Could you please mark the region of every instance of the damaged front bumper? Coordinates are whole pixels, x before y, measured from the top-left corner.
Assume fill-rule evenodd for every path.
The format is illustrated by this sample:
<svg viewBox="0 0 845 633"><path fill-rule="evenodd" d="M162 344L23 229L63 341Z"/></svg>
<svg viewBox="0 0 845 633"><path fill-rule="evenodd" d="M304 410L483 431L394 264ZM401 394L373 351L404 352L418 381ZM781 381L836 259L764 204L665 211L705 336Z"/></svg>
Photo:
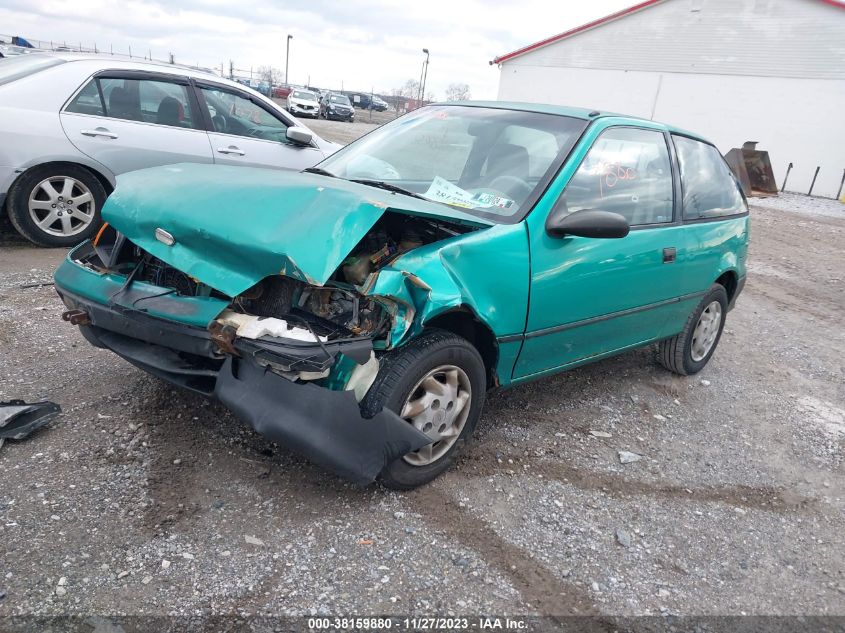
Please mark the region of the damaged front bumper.
<svg viewBox="0 0 845 633"><path fill-rule="evenodd" d="M135 366L179 386L218 399L261 434L296 451L317 464L359 485L371 483L387 464L430 443L431 439L391 411L383 410L371 418L364 418L350 384L342 391L284 377L281 372L324 372L341 358L350 359L351 364L362 366L372 357L372 342L367 339L319 344L285 339L220 338L221 332L162 317L184 306L184 297L160 296L164 289L148 284L131 284L131 301L114 292L106 304L93 299L90 286L79 281L93 282L88 276L99 277L102 284L104 275L73 262L74 251L56 272L56 289L68 308L66 319L79 325L82 335L95 346L111 350ZM147 306L149 313L132 306ZM194 318L182 314L183 320Z"/></svg>

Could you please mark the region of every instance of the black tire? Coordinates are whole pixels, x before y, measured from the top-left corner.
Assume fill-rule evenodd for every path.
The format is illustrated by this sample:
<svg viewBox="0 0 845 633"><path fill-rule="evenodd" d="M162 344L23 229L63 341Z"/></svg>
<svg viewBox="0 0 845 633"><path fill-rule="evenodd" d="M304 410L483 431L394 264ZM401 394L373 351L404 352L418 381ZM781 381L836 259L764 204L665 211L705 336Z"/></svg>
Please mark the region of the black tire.
<svg viewBox="0 0 845 633"><path fill-rule="evenodd" d="M401 348L384 354L380 358L381 367L375 381L361 403L362 412L366 416L372 416L385 408L398 414L415 386L430 371L444 364L453 365L463 370L469 379L471 388L470 411L458 438L445 454L432 463L420 466L411 465L401 457L385 467L377 478L385 487L397 490L409 490L428 483L450 468L456 457L470 439L479 419L485 398L486 386L486 373L483 361L475 347L464 338L443 330L431 329Z"/></svg>
<svg viewBox="0 0 845 633"><path fill-rule="evenodd" d="M48 247L71 247L93 236L101 225L100 211L107 197L107 193L98 178L86 168L72 164L54 164L34 167L23 173L9 189L7 199L7 209L11 223L22 236L37 245ZM29 197L44 179L66 177L72 178L85 185L92 195L94 207L94 218L83 231L68 236L53 235L40 228L29 214Z"/></svg>
<svg viewBox="0 0 845 633"><path fill-rule="evenodd" d="M720 340L724 326L727 313L728 301L727 292L721 284L714 284L689 316L682 331L673 337L660 342L658 353L658 362L668 370L681 375L690 375L698 373L709 361L716 349ZM694 360L692 353L693 335L700 318L705 309L715 301L721 305L721 318L715 339L706 355L698 360Z"/></svg>

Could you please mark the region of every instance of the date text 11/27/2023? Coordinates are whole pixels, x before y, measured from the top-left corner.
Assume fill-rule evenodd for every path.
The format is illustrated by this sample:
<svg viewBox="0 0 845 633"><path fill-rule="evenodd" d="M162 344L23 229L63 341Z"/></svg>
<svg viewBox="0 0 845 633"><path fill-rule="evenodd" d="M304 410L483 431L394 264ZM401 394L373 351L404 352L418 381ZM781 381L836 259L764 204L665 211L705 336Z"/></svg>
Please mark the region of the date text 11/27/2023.
<svg viewBox="0 0 845 633"><path fill-rule="evenodd" d="M387 617L317 617L308 619L308 628L313 631L326 630L409 630L413 631L428 630L434 631L443 630L527 630L528 622L521 618L480 616L476 617L428 617L422 616L405 618Z"/></svg>

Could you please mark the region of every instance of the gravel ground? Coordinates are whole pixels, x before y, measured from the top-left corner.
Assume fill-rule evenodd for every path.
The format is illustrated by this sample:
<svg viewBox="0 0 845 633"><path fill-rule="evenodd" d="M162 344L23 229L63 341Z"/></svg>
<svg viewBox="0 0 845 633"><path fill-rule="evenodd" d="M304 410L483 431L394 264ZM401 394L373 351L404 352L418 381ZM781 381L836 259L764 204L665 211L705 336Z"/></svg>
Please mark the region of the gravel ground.
<svg viewBox="0 0 845 633"><path fill-rule="evenodd" d="M0 250L0 398L51 399L61 404L65 413L25 441L7 443L0 451L0 616L32 614L471 614L845 614L845 558L843 446L845 439L845 273L842 266L844 220L754 207L749 281L710 365L697 377L674 377L657 366L650 347L489 397L475 441L456 468L422 490L399 494L373 486L361 490L332 477L241 425L221 406L175 389L85 342L76 329L58 319L63 308L51 287L21 287L48 281L63 252L33 248L9 237ZM641 460L620 464L619 450L637 453ZM345 123L314 124L320 134Z"/></svg>
<svg viewBox="0 0 845 633"><path fill-rule="evenodd" d="M805 215L820 216L845 219L845 204L834 199L811 197L797 193L784 192L776 196L757 198L753 199L754 204L764 209L788 211Z"/></svg>

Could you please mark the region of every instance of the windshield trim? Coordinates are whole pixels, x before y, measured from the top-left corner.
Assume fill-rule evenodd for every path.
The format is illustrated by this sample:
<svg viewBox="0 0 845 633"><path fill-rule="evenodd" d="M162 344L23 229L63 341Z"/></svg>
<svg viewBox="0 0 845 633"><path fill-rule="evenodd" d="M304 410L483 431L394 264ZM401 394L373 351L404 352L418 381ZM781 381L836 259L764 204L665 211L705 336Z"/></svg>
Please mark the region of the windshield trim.
<svg viewBox="0 0 845 633"><path fill-rule="evenodd" d="M433 204L440 205L450 210L457 211L477 217L481 219L503 225L518 224L527 218L557 178L578 144L593 121L574 116L541 112L536 112L543 115L560 117L580 123L580 129L576 126L573 130L573 134L568 146L563 147L554 161L550 164L545 173L522 204L518 212L510 216L486 212L481 209L459 207L440 201L427 199ZM431 104L410 111L395 119L391 123L416 114L427 108L456 107L471 107L480 109L505 110L516 112L525 112L527 111L514 108L487 106L477 106L470 104ZM347 149L382 128L377 127L342 148L319 163L318 166L330 161ZM348 180L335 175L339 179ZM325 170L332 174L331 170Z"/></svg>

